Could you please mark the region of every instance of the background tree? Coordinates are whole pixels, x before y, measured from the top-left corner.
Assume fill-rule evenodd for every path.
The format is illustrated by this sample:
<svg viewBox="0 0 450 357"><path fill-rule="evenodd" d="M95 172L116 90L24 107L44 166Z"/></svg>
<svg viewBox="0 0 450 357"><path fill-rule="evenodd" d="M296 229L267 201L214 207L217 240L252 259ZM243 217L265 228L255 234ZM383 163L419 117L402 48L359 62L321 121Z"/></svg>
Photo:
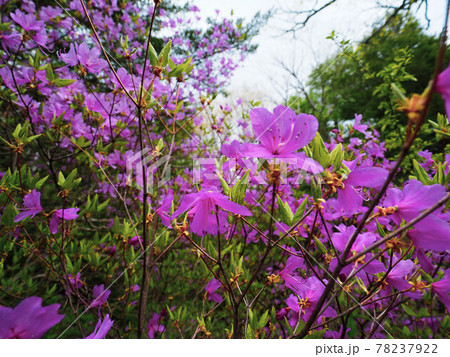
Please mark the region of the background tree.
<svg viewBox="0 0 450 357"><path fill-rule="evenodd" d="M416 19L407 13L399 12L393 18L390 12L385 17L391 19L386 26L381 28L374 26L371 34L361 41L360 45L354 49L347 40L341 40L333 33L329 36L330 40L337 42L340 48L339 52L314 68L305 86L300 86L298 92L300 99L296 100L298 96L292 96L287 103L300 110L313 113L319 118L321 134L326 137L331 134L331 129L338 128L341 123L353 119L355 114L362 114L364 122L369 122L381 134L380 139L386 142L387 154L389 158L394 157L405 136L405 116L398 110L398 103L393 94L392 83L402 92L409 96L415 93L420 93L427 85L432 76L439 40L434 36L426 34ZM425 130L415 144L418 151L428 149L437 152L445 148L432 132ZM434 96L429 110L428 119L436 121L437 113L445 113L442 99L438 96ZM406 161L407 168L411 165L410 160Z"/></svg>

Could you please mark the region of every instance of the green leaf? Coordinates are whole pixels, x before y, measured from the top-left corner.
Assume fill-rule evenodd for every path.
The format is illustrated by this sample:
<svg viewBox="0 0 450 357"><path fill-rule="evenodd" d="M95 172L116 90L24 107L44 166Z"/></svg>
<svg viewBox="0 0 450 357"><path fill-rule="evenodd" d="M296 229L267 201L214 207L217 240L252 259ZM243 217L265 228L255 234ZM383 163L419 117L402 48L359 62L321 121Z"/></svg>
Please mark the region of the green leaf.
<svg viewBox="0 0 450 357"><path fill-rule="evenodd" d="M342 148L342 144L340 143L334 148L330 155L330 161L333 166L333 171L337 171L340 167L344 158L344 153Z"/></svg>
<svg viewBox="0 0 450 357"><path fill-rule="evenodd" d="M6 22L4 23L0 23L0 31L7 31L11 29L10 24L11 26L11 22Z"/></svg>
<svg viewBox="0 0 450 357"><path fill-rule="evenodd" d="M18 124L12 134L13 138L18 139L19 139L19 133L20 133L22 129L22 125L20 124ZM27 122L23 125L25 126L27 123Z"/></svg>
<svg viewBox="0 0 450 357"><path fill-rule="evenodd" d="M320 240L315 236L314 237L314 238L316 246L321 253L324 254L328 251L327 250L326 248Z"/></svg>
<svg viewBox="0 0 450 357"><path fill-rule="evenodd" d="M289 335L292 335L293 333L292 327L291 326L287 318L285 316L284 318L286 327Z"/></svg>
<svg viewBox="0 0 450 357"><path fill-rule="evenodd" d="M317 181L313 178L312 180L311 178L310 190L311 188L311 194L315 200L322 198L322 190L321 183Z"/></svg>
<svg viewBox="0 0 450 357"><path fill-rule="evenodd" d="M230 188L228 184L224 179L220 173L220 172L217 171L216 173L219 178L220 181L225 195L228 196L230 195Z"/></svg>
<svg viewBox="0 0 450 357"><path fill-rule="evenodd" d="M261 329L266 326L267 323L269 319L269 311L267 310L261 317L259 320L258 325L258 329Z"/></svg>
<svg viewBox="0 0 450 357"><path fill-rule="evenodd" d="M60 183L60 179L58 179L58 183L63 189L67 190L71 190L78 186L81 181L81 178L76 178L77 176L77 169L75 169L71 171L71 172L68 176L68 177L64 179L64 182Z"/></svg>
<svg viewBox="0 0 450 357"><path fill-rule="evenodd" d="M330 155L319 133L317 132L315 137L310 145L312 146L312 150L313 158L317 161L325 168L329 167L331 163L331 160Z"/></svg>
<svg viewBox="0 0 450 357"><path fill-rule="evenodd" d="M103 210L105 208L106 208L109 203L109 199L106 200L106 201L102 203L97 206L97 211L99 212ZM96 197L98 197L97 194Z"/></svg>
<svg viewBox="0 0 450 357"><path fill-rule="evenodd" d="M58 185L61 186L64 184L65 180L65 178L62 172L59 172L58 177Z"/></svg>
<svg viewBox="0 0 450 357"><path fill-rule="evenodd" d="M287 202L283 202L279 196L277 194L277 201L281 218L282 221L286 224L290 226L292 224L293 214L292 210Z"/></svg>
<svg viewBox="0 0 450 357"><path fill-rule="evenodd" d="M149 59L152 66L157 66L158 64L158 59L157 53L152 44L150 42L149 47Z"/></svg>
<svg viewBox="0 0 450 357"><path fill-rule="evenodd" d="M75 82L75 79L62 79L58 78L60 79L55 79L52 83L58 87L65 87L70 85Z"/></svg>
<svg viewBox="0 0 450 357"><path fill-rule="evenodd" d="M305 211L308 200L308 197L306 197L300 205L295 213L295 214L292 220L292 223L295 223L302 219Z"/></svg>
<svg viewBox="0 0 450 357"><path fill-rule="evenodd" d="M404 94L404 89L398 86L394 83L391 83L391 88L395 98L401 102L405 102L406 98Z"/></svg>
<svg viewBox="0 0 450 357"><path fill-rule="evenodd" d="M450 138L450 133L446 132L445 132L441 130L434 129L433 131L436 133L448 138Z"/></svg>
<svg viewBox="0 0 450 357"><path fill-rule="evenodd" d="M377 230L378 234L379 232L380 237L384 238L386 235L386 233L383 227L378 221L379 220L376 220Z"/></svg>
<svg viewBox="0 0 450 357"><path fill-rule="evenodd" d="M11 227L15 225L14 219L18 212L14 205L11 203L9 203L5 208L1 217L1 223L9 227Z"/></svg>
<svg viewBox="0 0 450 357"><path fill-rule="evenodd" d="M28 143L35 140L36 139L42 135L43 134L39 134L35 135L25 138L23 141L24 144Z"/></svg>
<svg viewBox="0 0 450 357"><path fill-rule="evenodd" d="M419 164L414 158L413 160L413 166L415 173L415 175L419 181L425 185L431 185L432 183L432 181L426 172Z"/></svg>
<svg viewBox="0 0 450 357"><path fill-rule="evenodd" d="M170 52L171 48L171 45L172 41L169 41L164 47L161 51L160 56L159 54L158 62L161 67L163 67L167 66L169 59Z"/></svg>
<svg viewBox="0 0 450 357"><path fill-rule="evenodd" d="M36 182L38 183L36 183L34 188L39 189L40 189L47 180L49 176L48 175L38 181Z"/></svg>
<svg viewBox="0 0 450 357"><path fill-rule="evenodd" d="M245 195L246 192L249 179L249 171L247 171L243 176L235 185L232 189L231 194L231 200L237 203L240 204L244 201Z"/></svg>
<svg viewBox="0 0 450 357"><path fill-rule="evenodd" d="M447 183L446 180L445 172L444 168L445 166L441 163L439 163L437 168L436 173L432 180L432 184L439 184L444 185Z"/></svg>
<svg viewBox="0 0 450 357"><path fill-rule="evenodd" d="M402 307L407 314L411 316L415 316L416 317L417 315L412 308L411 308L405 304L402 304Z"/></svg>
<svg viewBox="0 0 450 357"><path fill-rule="evenodd" d="M51 64L48 64L45 66L46 70L46 77L49 82L53 82L55 80L55 76L53 72Z"/></svg>

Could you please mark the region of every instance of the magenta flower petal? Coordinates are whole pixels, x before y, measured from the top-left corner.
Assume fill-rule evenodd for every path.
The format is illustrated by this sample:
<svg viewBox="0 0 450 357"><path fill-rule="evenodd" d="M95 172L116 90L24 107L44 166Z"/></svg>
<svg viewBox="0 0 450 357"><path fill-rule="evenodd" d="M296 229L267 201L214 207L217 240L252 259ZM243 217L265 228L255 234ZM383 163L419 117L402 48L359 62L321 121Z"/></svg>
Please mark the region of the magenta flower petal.
<svg viewBox="0 0 450 357"><path fill-rule="evenodd" d="M111 328L113 324L114 320L113 322L110 318L108 313L104 318L103 322L100 318L97 323L93 333L86 337L85 339L104 339Z"/></svg>
<svg viewBox="0 0 450 357"><path fill-rule="evenodd" d="M270 113L267 109L263 108L255 108L250 111L250 116L254 133L256 137L258 137L262 135L265 131L272 123L272 113Z"/></svg>
<svg viewBox="0 0 450 357"><path fill-rule="evenodd" d="M10 14L11 18L17 23L26 31L36 31L41 29L44 24L42 21L37 21L35 15L33 14L26 14L20 10L18 8L15 12Z"/></svg>
<svg viewBox="0 0 450 357"><path fill-rule="evenodd" d="M56 234L58 232L59 226L61 219L68 220L73 220L77 218L78 218L78 214L79 208L70 208L68 209L59 209L55 211L50 221L49 226L50 231L52 234Z"/></svg>
<svg viewBox="0 0 450 357"><path fill-rule="evenodd" d="M58 312L61 304L54 304L43 307L42 304L42 299L39 297L28 297L20 302L15 308L4 307L0 306L0 339L7 339L17 338L22 339L33 339L40 338L52 327L61 321L64 317L64 315L59 315Z"/></svg>
<svg viewBox="0 0 450 357"><path fill-rule="evenodd" d="M434 269L434 266L430 260L426 255L423 249L419 248L417 248L416 251L416 255L418 260L420 264L422 269L426 272L430 274Z"/></svg>
<svg viewBox="0 0 450 357"><path fill-rule="evenodd" d="M60 222L60 219L55 215L53 215L50 221L49 226L50 231L52 234L56 234L58 231L59 226Z"/></svg>
<svg viewBox="0 0 450 357"><path fill-rule="evenodd" d="M407 234L416 247L424 249L428 249L436 251L443 251L450 250L450 225L444 220L434 215L430 215L425 218L416 224L414 229L408 232Z"/></svg>
<svg viewBox="0 0 450 357"><path fill-rule="evenodd" d="M42 208L40 204L40 192L37 192L34 188L31 193L27 194L24 198L24 205L26 208L26 210L20 213L15 217L14 222L18 222L30 216L33 217L42 211Z"/></svg>
<svg viewBox="0 0 450 357"><path fill-rule="evenodd" d="M294 156L296 160L296 162L293 167L295 167L303 171L305 171L314 174L319 174L324 171L323 167L317 162L314 160L306 156L306 154L302 152L298 153L297 152ZM292 160L290 160L286 163L290 164Z"/></svg>
<svg viewBox="0 0 450 357"><path fill-rule="evenodd" d="M204 235L203 231L208 225L208 216L212 216L210 213L213 208L214 210L214 207L212 206L206 202L207 203L200 204L199 203L198 208L193 218L192 222L190 226L193 232L199 235ZM215 214L214 217L215 219Z"/></svg>
<svg viewBox="0 0 450 357"><path fill-rule="evenodd" d="M217 212L217 206L236 214L247 215L251 215L251 212L245 207L229 200L226 196L221 193L214 187L210 187L193 194L189 194L184 197L179 207L171 217L176 217L184 212L188 211L188 214L193 217L191 224L191 228L194 233L203 236L205 233L216 234L225 232L228 225L227 219L227 215L222 211Z"/></svg>
<svg viewBox="0 0 450 357"><path fill-rule="evenodd" d="M437 282L432 283L432 290L434 291L441 301L446 307L447 311L450 311L450 269L447 269L445 272L444 278Z"/></svg>
<svg viewBox="0 0 450 357"><path fill-rule="evenodd" d="M388 170L378 167L361 167L363 168L358 168L352 171L351 172L348 177L345 181L345 183L354 186L358 186L376 188L380 187L384 182L389 174Z"/></svg>
<svg viewBox="0 0 450 357"><path fill-rule="evenodd" d="M176 218L177 217L181 214L191 210L191 209L195 207L197 202L200 198L199 196L193 193L184 196L182 200L178 209L174 211L173 215L172 213L172 218Z"/></svg>
<svg viewBox="0 0 450 357"><path fill-rule="evenodd" d="M255 145L249 145L247 150L250 157L272 158L279 157L279 158L288 157L307 145L315 137L318 127L318 121L313 115L303 114L296 115L292 109L282 106L277 106L272 113L263 108L253 109L250 113L255 139L259 140L261 149L255 148Z"/></svg>
<svg viewBox="0 0 450 357"><path fill-rule="evenodd" d="M26 210L28 211L21 212L14 218L14 222L16 223L21 221L30 216L35 216L40 211L32 210Z"/></svg>
<svg viewBox="0 0 450 357"><path fill-rule="evenodd" d="M411 273L415 266L414 262L410 260L405 260L399 262L391 271L388 275L387 279L386 279L388 283L398 290L405 290L410 288L412 286L408 282L408 280L404 278Z"/></svg>
<svg viewBox="0 0 450 357"><path fill-rule="evenodd" d="M213 279L209 281L205 288L208 298L208 299L218 303L222 302L223 298L219 294L215 292L221 285L220 281L214 278Z"/></svg>
<svg viewBox="0 0 450 357"><path fill-rule="evenodd" d="M64 220L74 220L79 217L78 216L77 212L79 211L79 208L70 208L66 209L59 209L55 211L55 215L59 218L64 218Z"/></svg>
<svg viewBox="0 0 450 357"><path fill-rule="evenodd" d="M75 49L73 44L71 42L69 52L67 53L63 53L59 54L59 57L71 67L75 66L78 64L78 60Z"/></svg>
<svg viewBox="0 0 450 357"><path fill-rule="evenodd" d="M105 284L100 284L102 285L95 285L93 289L93 294L95 298L95 300L91 303L91 307L101 306L106 303L107 300L111 292L108 288L105 292L104 285Z"/></svg>
<svg viewBox="0 0 450 357"><path fill-rule="evenodd" d="M362 119L362 115L360 114L355 114L355 121L353 127L353 129L358 131L364 134L365 134L368 127L368 125L362 124L360 124L360 123Z"/></svg>
<svg viewBox="0 0 450 357"><path fill-rule="evenodd" d="M296 285L304 283L304 279L300 275L298 272L299 269L305 269L305 265L303 259L295 256L291 256L287 259L285 268L281 271L280 271L279 275L285 282L286 286L293 290L294 290Z"/></svg>
<svg viewBox="0 0 450 357"><path fill-rule="evenodd" d="M351 214L355 212L359 211L361 205L363 200L359 194L355 190L352 186L349 185L338 191L338 197L337 201L339 209L340 209L347 213Z"/></svg>
<svg viewBox="0 0 450 357"><path fill-rule="evenodd" d="M161 324L160 325L161 318L162 320L164 309L161 314L156 313L155 312L147 325L149 338L152 339L155 337L155 333L157 332L161 333L165 331L165 327Z"/></svg>
<svg viewBox="0 0 450 357"><path fill-rule="evenodd" d="M435 88L436 92L440 93L442 96L445 102L446 112L449 122L450 122L450 67L448 67L448 68L438 75L436 82Z"/></svg>
<svg viewBox="0 0 450 357"><path fill-rule="evenodd" d="M269 159L274 157L272 151L268 149L264 146L262 146L258 144L253 144L245 143L244 146L245 153L243 156L251 158L262 158Z"/></svg>
<svg viewBox="0 0 450 357"><path fill-rule="evenodd" d="M241 215L247 216L251 216L253 214L247 208L243 206L229 200L223 196L224 197L218 197L214 198L214 202L220 207L230 212Z"/></svg>

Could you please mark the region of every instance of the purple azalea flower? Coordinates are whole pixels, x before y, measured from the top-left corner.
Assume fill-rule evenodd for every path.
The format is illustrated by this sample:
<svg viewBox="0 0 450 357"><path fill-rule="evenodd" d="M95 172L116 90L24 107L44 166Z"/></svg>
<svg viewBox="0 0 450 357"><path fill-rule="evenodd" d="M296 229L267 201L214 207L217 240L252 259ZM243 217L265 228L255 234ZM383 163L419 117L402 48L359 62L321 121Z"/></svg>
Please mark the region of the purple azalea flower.
<svg viewBox="0 0 450 357"><path fill-rule="evenodd" d="M417 248L415 252L416 254L416 256L420 264L422 269L429 274L434 270L434 266L430 260L426 255L424 250L421 248Z"/></svg>
<svg viewBox="0 0 450 357"><path fill-rule="evenodd" d="M297 285L297 284L301 283L305 280L299 274L298 270L306 268L303 259L299 257L295 256L290 256L287 260L284 269L280 271L279 276L284 280L286 285L293 291Z"/></svg>
<svg viewBox="0 0 450 357"><path fill-rule="evenodd" d="M420 163L418 164L426 170L430 170L434 164L434 160L432 158L432 154L430 151L426 150L424 151L419 151L417 154L422 157L426 160L425 163Z"/></svg>
<svg viewBox="0 0 450 357"><path fill-rule="evenodd" d="M450 312L450 269L447 269L444 274L444 278L439 281L432 283L432 289L436 294L444 305L445 305L448 312Z"/></svg>
<svg viewBox="0 0 450 357"><path fill-rule="evenodd" d="M346 227L342 224L336 228L341 232L337 233L334 233L331 238L334 246L338 251L343 252L351 236L357 229L353 226ZM362 250L374 243L376 240L376 236L369 232L359 234L352 246L349 254L353 253L357 253Z"/></svg>
<svg viewBox="0 0 450 357"><path fill-rule="evenodd" d="M64 315L59 315L58 312L61 304L54 304L43 307L42 304L42 299L39 297L28 297L20 302L15 308L12 308L0 306L0 339L35 339L40 338L52 327L61 321L64 317Z"/></svg>
<svg viewBox="0 0 450 357"><path fill-rule="evenodd" d="M394 207L395 211L391 216L394 222L399 224L404 220L408 222L420 215L421 212L435 204L438 200L445 196L446 192L445 187L439 184L426 186L416 180L412 180L407 182L402 190L395 188L391 188L387 190L386 197L383 204L386 207ZM450 227L446 221L434 214L431 214L415 224L414 229L408 232L408 236L417 248L428 249L439 251L444 251L450 248Z"/></svg>
<svg viewBox="0 0 450 357"><path fill-rule="evenodd" d="M134 91L135 85L133 85L133 79L131 75L127 73L127 71L121 67L117 70L117 74L120 79L126 90L130 91ZM119 82L114 75L111 79L114 84L116 88L121 88L121 86Z"/></svg>
<svg viewBox="0 0 450 357"><path fill-rule="evenodd" d="M409 289L411 286L405 278L409 274L411 273L415 266L414 262L410 260L405 260L399 262L389 273L386 279L387 283L395 288L400 291L402 290Z"/></svg>
<svg viewBox="0 0 450 357"><path fill-rule="evenodd" d="M31 37L38 45L46 48L46 43L48 40L45 30L45 22L36 20L35 15L31 13L27 14L18 9L15 12L10 14L11 18L18 24L26 31L31 33Z"/></svg>
<svg viewBox="0 0 450 357"><path fill-rule="evenodd" d="M389 188L386 193L386 197L383 204L384 207L396 207L396 211L391 216L395 223L400 224L403 219L408 222L418 216L420 212L434 205L437 201L445 196L446 192L445 187L439 184L426 186L416 180L409 180L404 186L403 190L396 188Z"/></svg>
<svg viewBox="0 0 450 357"><path fill-rule="evenodd" d="M24 200L24 205L26 208L26 210L20 213L15 217L14 222L18 222L30 216L33 217L37 214L43 211L40 202L40 192L37 192L34 188L31 193L25 195Z"/></svg>
<svg viewBox="0 0 450 357"><path fill-rule="evenodd" d="M173 213L172 218L174 218L187 211L189 216L193 216L191 227L192 231L196 234L202 236L207 233L211 234L224 233L228 227L227 216L224 212L221 211L216 213L216 206L236 214L248 216L252 215L250 211L245 207L229 200L229 198L221 193L214 187L210 187L210 188L202 190L196 193L188 194L184 196L178 209ZM219 228L218 225L217 216L219 220Z"/></svg>
<svg viewBox="0 0 450 357"><path fill-rule="evenodd" d="M79 211L79 208L70 208L66 209L59 209L55 211L50 222L49 227L52 234L56 234L58 231L60 222L63 217L65 221L70 220L74 220L79 217L78 216L77 212Z"/></svg>
<svg viewBox="0 0 450 357"><path fill-rule="evenodd" d="M431 214L415 224L415 227L407 233L409 239L413 242L416 247L424 249L428 249L436 251L443 251L450 250L450 226L448 222L432 214Z"/></svg>
<svg viewBox="0 0 450 357"><path fill-rule="evenodd" d="M71 67L75 66L78 64L78 60L74 45L71 42L69 52L67 53L63 53L59 54L59 57Z"/></svg>
<svg viewBox="0 0 450 357"><path fill-rule="evenodd" d="M31 13L27 14L18 9L15 12L10 14L11 18L18 24L26 31L37 31L41 30L42 27L45 27L43 21L37 21L35 15Z"/></svg>
<svg viewBox="0 0 450 357"><path fill-rule="evenodd" d="M95 285L93 289L93 294L95 298L93 302L92 302L90 306L92 307L96 307L96 306L100 307L104 304L105 304L111 292L109 289L105 290L104 288L104 284L100 284L102 285Z"/></svg>
<svg viewBox="0 0 450 357"><path fill-rule="evenodd" d="M338 207L348 214L360 212L363 200L363 199L357 188L358 187L380 188L388 176L388 170L378 167L359 167L352 170L346 179L342 181L344 188L338 190Z"/></svg>
<svg viewBox="0 0 450 357"><path fill-rule="evenodd" d="M77 47L77 57L81 65L87 68L90 72L94 73L98 73L103 69L107 67L107 61L99 58L100 54L100 50L95 47L90 50L86 43L83 43Z"/></svg>
<svg viewBox="0 0 450 357"><path fill-rule="evenodd" d="M150 339L154 339L155 335L156 332L161 333L165 331L165 329L164 325L160 324L160 321L164 315L163 312L161 314L155 313L154 314L152 318L150 320L147 326L148 330L148 335Z"/></svg>
<svg viewBox="0 0 450 357"><path fill-rule="evenodd" d="M74 277L72 274L68 274L68 280L74 290L76 290L80 288L84 285L84 283L81 279L81 275L79 271Z"/></svg>
<svg viewBox="0 0 450 357"><path fill-rule="evenodd" d="M172 192L169 192L165 197L163 200L161 205L155 212L160 218L164 226L168 227L166 228L171 228L170 210L171 210L173 199L174 197Z"/></svg>
<svg viewBox="0 0 450 357"><path fill-rule="evenodd" d="M141 245L142 244L142 240L141 236L134 236L128 240L128 243L134 247L136 248L137 247Z"/></svg>
<svg viewBox="0 0 450 357"><path fill-rule="evenodd" d="M440 93L445 101L445 105L447 117L450 123L450 67L449 67L446 69L438 75L436 82L435 88L436 92Z"/></svg>
<svg viewBox="0 0 450 357"><path fill-rule="evenodd" d="M360 123L362 119L362 115L355 114L355 121L353 127L353 129L358 131L364 134L366 134L366 131L368 127L368 125L360 124Z"/></svg>
<svg viewBox="0 0 450 357"><path fill-rule="evenodd" d="M98 73L103 69L107 67L107 61L99 58L100 54L100 50L94 46L91 50L85 42L80 45L75 45L75 48L72 43L70 46L69 52L65 54L59 54L60 58L70 66L76 66L78 63L82 65L87 68L89 72L94 73ZM125 79L124 73L121 72L123 78Z"/></svg>
<svg viewBox="0 0 450 357"><path fill-rule="evenodd" d="M309 144L316 134L318 129L318 121L314 116L306 114L301 114L297 115L292 109L279 105L274 109L273 114L264 108L257 108L250 111L250 116L254 133L260 144L247 144L245 153L247 157L252 157L269 159L276 158L283 160L288 160L288 164L295 158L297 166L304 168L313 173L319 173L324 170L318 163L311 159L306 157L305 153L297 153L298 150Z"/></svg>
<svg viewBox="0 0 450 357"><path fill-rule="evenodd" d="M104 318L103 322L101 318L99 319L93 332L93 333L86 337L85 339L104 339L108 333L112 326L114 321L113 322L110 318L108 313Z"/></svg>
<svg viewBox="0 0 450 357"><path fill-rule="evenodd" d="M45 6L41 8L39 14L39 18L44 21L48 21L58 16L61 16L63 11L63 9L61 8L54 8L50 6Z"/></svg>
<svg viewBox="0 0 450 357"><path fill-rule="evenodd" d="M348 241L351 236L357 229L353 226L346 227L342 224L336 227L340 231L333 234L331 238L333 244L337 251L342 252L344 251ZM358 235L350 250L349 254L346 259L353 255L358 253L366 248L375 242L377 238L375 235L369 232L365 232ZM358 272L356 276L360 278L365 282L367 281L367 273L372 274L376 274L386 269L380 261L375 259L366 265L364 269ZM368 253L355 262L354 265L347 265L342 271L343 274L350 274L352 270L372 258L373 254L372 253ZM333 259L330 264L330 269L334 269L337 263L337 259Z"/></svg>
<svg viewBox="0 0 450 357"><path fill-rule="evenodd" d="M2 39L2 46L5 51L9 54L8 48L9 49L14 52L18 50L21 42L21 36L20 34L16 32L12 32L12 33L8 35L4 34L1 35Z"/></svg>
<svg viewBox="0 0 450 357"><path fill-rule="evenodd" d="M314 276L309 278L296 286L295 291L296 295L291 294L286 301L288 307L305 321L308 320L318 301L325 288L325 286L320 282L318 278ZM332 308L328 307L321 316L331 317L336 315L336 311ZM327 283L325 279L325 284ZM320 317L317 319L321 319Z"/></svg>
<svg viewBox="0 0 450 357"><path fill-rule="evenodd" d="M205 288L208 299L218 303L222 302L223 299L221 295L215 292L221 285L220 281L214 278L213 279L209 281Z"/></svg>
<svg viewBox="0 0 450 357"><path fill-rule="evenodd" d="M222 154L226 156L227 158L236 160L236 164L237 164L242 167L246 166L242 160L243 157L245 157L245 153L244 149L247 144L242 144L236 140L235 140L230 143L231 144L225 144L227 143L222 144L221 149Z"/></svg>

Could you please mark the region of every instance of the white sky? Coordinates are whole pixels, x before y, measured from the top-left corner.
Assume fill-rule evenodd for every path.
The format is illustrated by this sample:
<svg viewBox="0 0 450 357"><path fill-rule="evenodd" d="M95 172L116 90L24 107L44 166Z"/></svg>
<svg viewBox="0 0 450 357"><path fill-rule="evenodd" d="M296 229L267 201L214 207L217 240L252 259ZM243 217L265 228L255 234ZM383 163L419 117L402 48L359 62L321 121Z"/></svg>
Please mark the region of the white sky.
<svg viewBox="0 0 450 357"><path fill-rule="evenodd" d="M334 30L342 38L357 42L370 33L373 22L384 20L384 10L376 6L377 0L337 0L335 3L311 19L305 28L299 31L295 38L284 31L292 21L292 17L276 13L255 39L259 46L256 53L248 57L242 67L237 70L228 89L234 99L241 97L246 100L257 99L269 106L274 106L282 101L282 93L288 85L289 78L279 64L280 59L290 67L294 67L301 79L305 81L312 68L338 50L332 41L325 38ZM195 0L191 2L200 8L202 16L215 16L215 10L219 9L222 16L230 16L232 9L234 13L233 17L243 17L250 20L257 11L296 9L309 9L315 5L315 0ZM428 32L432 34L439 34L443 24L446 0L428 0L429 5L428 16L431 21ZM417 15L421 23L426 24L424 16L424 5ZM400 0L386 0L382 3L399 4ZM318 4L323 4L325 0L319 0Z"/></svg>

